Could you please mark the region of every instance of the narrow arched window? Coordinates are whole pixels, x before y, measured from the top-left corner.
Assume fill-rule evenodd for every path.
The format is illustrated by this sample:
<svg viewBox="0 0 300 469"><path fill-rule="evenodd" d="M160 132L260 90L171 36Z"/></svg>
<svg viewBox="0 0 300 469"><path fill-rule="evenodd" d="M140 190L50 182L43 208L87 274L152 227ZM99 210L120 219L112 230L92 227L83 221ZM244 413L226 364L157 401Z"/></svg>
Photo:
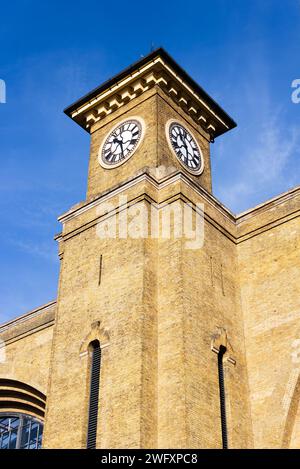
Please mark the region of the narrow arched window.
<svg viewBox="0 0 300 469"><path fill-rule="evenodd" d="M226 346L221 345L219 349L218 358L218 370L219 384L220 406L221 422L222 444L224 450L228 448L227 425L226 412L225 389L224 375L223 360L224 355L226 351Z"/></svg>
<svg viewBox="0 0 300 469"><path fill-rule="evenodd" d="M101 350L99 341L95 339L90 345L91 356L90 365L90 381L89 404L88 420L87 441L87 449L96 449L97 429L98 414L99 396L100 378L101 356Z"/></svg>

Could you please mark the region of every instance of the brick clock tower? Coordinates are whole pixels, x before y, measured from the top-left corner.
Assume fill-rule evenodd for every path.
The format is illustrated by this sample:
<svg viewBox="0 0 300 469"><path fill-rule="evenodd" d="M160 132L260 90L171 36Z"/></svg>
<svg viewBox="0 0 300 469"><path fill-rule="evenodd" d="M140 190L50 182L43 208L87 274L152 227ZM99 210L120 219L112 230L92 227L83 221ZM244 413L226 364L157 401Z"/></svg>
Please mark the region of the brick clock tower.
<svg viewBox="0 0 300 469"><path fill-rule="evenodd" d="M285 448L300 448L300 271L299 267L300 227L300 185L238 215L234 214L213 196L211 189L210 145L213 140L234 127L236 123L175 62L162 48L152 52L66 109L65 113L91 135L87 198L61 216L62 231L57 237L61 264L57 299L0 326L0 448Z"/></svg>
<svg viewBox="0 0 300 469"><path fill-rule="evenodd" d="M66 114L91 135L87 195L85 200L60 217L63 232L57 237L61 265L46 412L43 446L47 448L201 448L252 447L249 423L250 417L240 296L237 279L237 259L234 239L235 219L211 194L210 142L234 127L236 123L186 73L163 49L158 49L88 94L65 110ZM202 217L204 230L203 244L195 248L188 246L185 234L174 236L179 224L173 212L173 207L191 207L194 219ZM141 231L129 230L131 221L138 216L153 212L162 214L165 207L171 209L169 237L158 227L155 235L149 233L152 222L145 218ZM121 233L120 222L127 219L127 231ZM112 228L112 220L116 221L115 237Z"/></svg>

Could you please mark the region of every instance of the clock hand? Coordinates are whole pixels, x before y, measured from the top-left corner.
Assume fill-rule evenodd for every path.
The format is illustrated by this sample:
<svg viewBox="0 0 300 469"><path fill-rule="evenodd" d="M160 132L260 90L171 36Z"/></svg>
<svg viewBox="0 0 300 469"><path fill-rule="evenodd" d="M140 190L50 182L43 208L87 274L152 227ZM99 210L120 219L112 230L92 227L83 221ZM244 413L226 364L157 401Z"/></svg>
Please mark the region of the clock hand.
<svg viewBox="0 0 300 469"><path fill-rule="evenodd" d="M184 131L185 135L184 140L184 145L187 153L187 157L192 156L189 151L188 145L186 141L187 139L187 133L188 132Z"/></svg>
<svg viewBox="0 0 300 469"><path fill-rule="evenodd" d="M185 148L187 152L188 155L188 146L186 141L187 139L187 135L186 131L183 131L184 133L183 141Z"/></svg>
<svg viewBox="0 0 300 469"><path fill-rule="evenodd" d="M113 142L116 143L120 146L123 159L125 157L124 155L124 151L122 138L120 139L116 137Z"/></svg>
<svg viewBox="0 0 300 469"><path fill-rule="evenodd" d="M185 148L186 152L186 157L188 157L188 148L186 143L184 139L182 137L181 140L182 144L181 147Z"/></svg>
<svg viewBox="0 0 300 469"><path fill-rule="evenodd" d="M123 142L120 142L120 145L123 159L125 156L124 155Z"/></svg>
<svg viewBox="0 0 300 469"><path fill-rule="evenodd" d="M180 131L180 139L182 143L182 145L185 149L188 154L188 148L186 142L187 133L186 132L184 129L180 129L181 133Z"/></svg>

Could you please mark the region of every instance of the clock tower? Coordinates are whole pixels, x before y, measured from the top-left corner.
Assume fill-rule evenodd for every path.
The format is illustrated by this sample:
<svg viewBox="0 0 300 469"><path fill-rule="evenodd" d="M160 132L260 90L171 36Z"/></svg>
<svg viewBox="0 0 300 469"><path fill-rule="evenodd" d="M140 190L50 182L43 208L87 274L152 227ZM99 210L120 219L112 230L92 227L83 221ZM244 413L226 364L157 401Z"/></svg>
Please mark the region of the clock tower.
<svg viewBox="0 0 300 469"><path fill-rule="evenodd" d="M85 448L91 440L97 448L189 448L250 447L248 393L240 299L236 276L237 266L234 217L212 196L211 188L210 143L237 125L204 90L162 49L157 49L65 109L65 113L91 135L87 198L61 216L62 231L58 238L61 266L43 447ZM184 217L175 217L187 207L191 210L194 225L201 218L203 239L201 245L191 246L182 225ZM153 235L153 220L145 216L154 213L159 223ZM133 229L132 221L143 220L141 229ZM166 218L171 225L167 234L162 228ZM98 360L99 372L95 374L94 359ZM126 231L119 228L126 218ZM67 421L68 431L63 431Z"/></svg>
<svg viewBox="0 0 300 469"><path fill-rule="evenodd" d="M91 92L65 110L66 114L91 134L91 144L87 199L97 196L103 191L110 190L117 185L141 173L164 177L179 171L186 175L197 185L211 192L211 176L209 147L214 138L235 127L235 123L199 85L195 83L177 63L162 49L158 49ZM117 135L124 130L123 123L131 120L136 123L138 135L136 149L124 148L126 155L118 159L118 154L121 150ZM194 168L192 152L185 156L185 140L188 146L188 139L197 144L199 155L194 157L199 160ZM187 135L187 141L184 137L176 142L169 134L171 126L175 134L179 129ZM111 158L99 154L103 150L111 153ZM111 140L106 142L108 135L112 135ZM182 149L175 146L181 143ZM188 164L184 164L186 157ZM201 159L201 166L197 165Z"/></svg>

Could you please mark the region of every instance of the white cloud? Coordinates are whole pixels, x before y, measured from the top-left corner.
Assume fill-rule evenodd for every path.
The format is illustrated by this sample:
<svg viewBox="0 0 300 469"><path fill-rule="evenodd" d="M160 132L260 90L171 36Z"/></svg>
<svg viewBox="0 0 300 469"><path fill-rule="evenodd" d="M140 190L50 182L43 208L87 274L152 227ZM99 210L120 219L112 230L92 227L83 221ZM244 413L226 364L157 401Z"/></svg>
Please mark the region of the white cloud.
<svg viewBox="0 0 300 469"><path fill-rule="evenodd" d="M238 128L217 142L214 149L213 162L217 172L216 196L233 210L239 212L251 207L266 200L299 184L300 129L296 122L291 122L291 116L289 112L290 100L290 91L288 82L286 95L278 95L278 82L271 76L270 67L267 56L262 45L257 43L256 54L250 57L246 67L241 70L238 82L231 76L224 79L237 85L231 89L232 96L231 103L237 114Z"/></svg>
<svg viewBox="0 0 300 469"><path fill-rule="evenodd" d="M270 117L264 124L261 129L254 144L249 141L247 147L243 153L242 171L239 172L239 180L233 184L221 189L221 195L229 206L234 206L243 207L251 200L253 196L259 192L263 192L274 187L284 186L291 187L297 183L293 174L288 181L285 176L285 168L294 155L299 152L300 146L300 131L295 127L288 130L283 129L279 121L278 117Z"/></svg>
<svg viewBox="0 0 300 469"><path fill-rule="evenodd" d="M17 239L13 240L11 238L10 243L18 249L24 253L44 259L49 262L54 263L58 263L57 245L53 243L49 242L31 242Z"/></svg>

